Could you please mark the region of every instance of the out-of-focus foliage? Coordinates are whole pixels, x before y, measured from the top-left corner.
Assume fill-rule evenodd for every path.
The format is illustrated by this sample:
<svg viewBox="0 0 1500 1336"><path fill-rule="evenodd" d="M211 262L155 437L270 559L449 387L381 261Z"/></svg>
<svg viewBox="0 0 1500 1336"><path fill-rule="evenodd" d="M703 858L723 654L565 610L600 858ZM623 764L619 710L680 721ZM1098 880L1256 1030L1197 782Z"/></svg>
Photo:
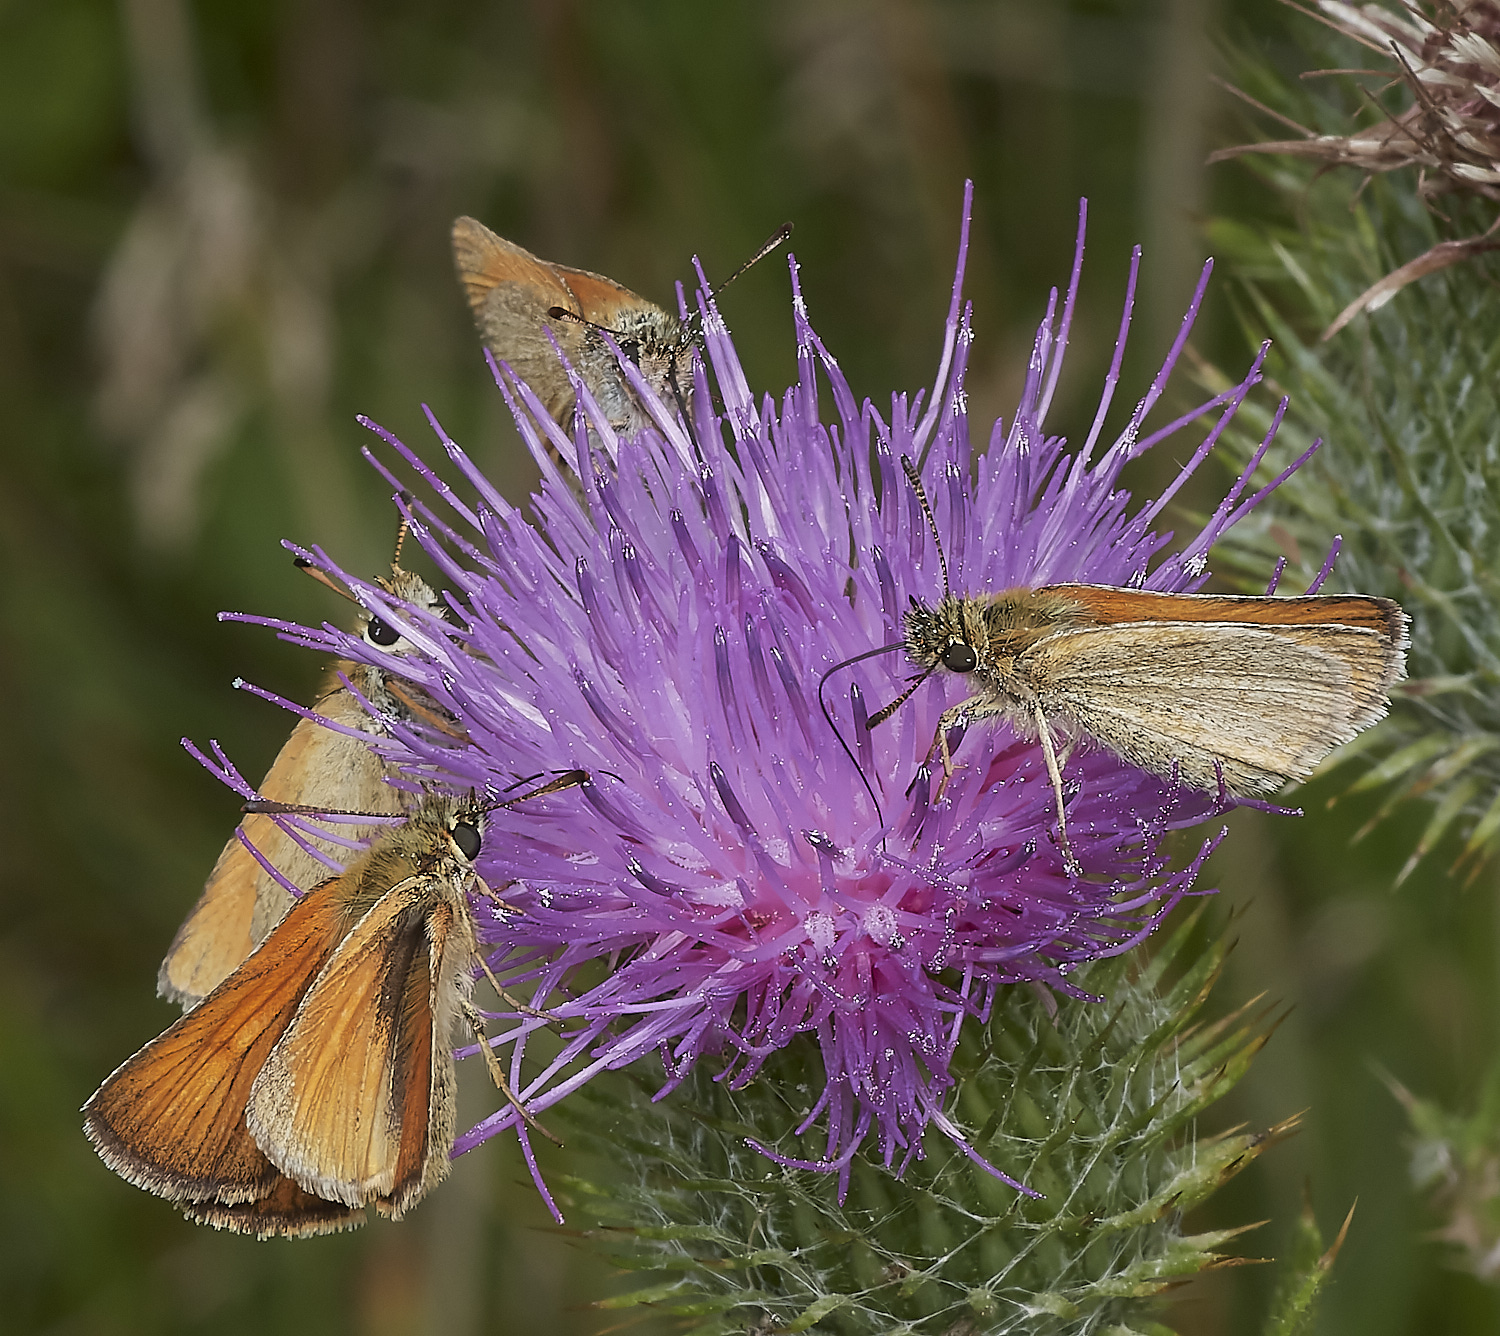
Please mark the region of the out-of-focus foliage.
<svg viewBox="0 0 1500 1336"><path fill-rule="evenodd" d="M1475 1112L1469 1116L1453 1115L1432 1101L1418 1099L1397 1082L1390 1086L1410 1118L1414 1140L1411 1150L1411 1174L1415 1188L1426 1194L1442 1223L1435 1237L1447 1246L1447 1261L1492 1284L1500 1277L1500 1066L1497 1062L1486 1077Z"/></svg>
<svg viewBox="0 0 1500 1336"><path fill-rule="evenodd" d="M1271 1313L1263 1336L1298 1336L1313 1331L1317 1296L1330 1278L1333 1265L1346 1239L1356 1209L1352 1207L1332 1245L1326 1246L1310 1204L1304 1207L1279 1279Z"/></svg>

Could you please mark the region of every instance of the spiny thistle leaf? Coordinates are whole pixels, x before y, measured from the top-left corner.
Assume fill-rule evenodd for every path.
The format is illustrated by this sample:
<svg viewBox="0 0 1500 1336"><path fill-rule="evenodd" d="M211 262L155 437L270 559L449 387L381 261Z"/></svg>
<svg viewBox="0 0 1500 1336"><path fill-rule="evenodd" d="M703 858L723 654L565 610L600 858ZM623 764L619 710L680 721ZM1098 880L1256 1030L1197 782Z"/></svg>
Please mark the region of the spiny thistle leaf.
<svg viewBox="0 0 1500 1336"><path fill-rule="evenodd" d="M816 1140L775 1134L799 1121L823 1084L814 1046L804 1043L778 1056L752 1085L737 1092L701 1073L656 1104L649 1074L595 1082L557 1111L573 1127L571 1140L606 1158L624 1181L566 1180L571 1209L598 1222L591 1237L637 1279L606 1308L650 1307L685 1320L681 1330L703 1334L761 1330L854 1333L1165 1333L1154 1319L1161 1294L1209 1267L1242 1261L1222 1253L1242 1229L1187 1235L1181 1217L1293 1128L1295 1120L1256 1134L1239 1129L1199 1140L1193 1121L1235 1083L1267 1036L1266 1014L1245 1009L1210 1025L1195 1022L1228 949L1222 939L1199 951L1195 914L1148 963L1111 958L1080 971L1076 982L1109 998L1102 1002L1043 997L1025 986L1006 990L985 1025L971 1024L955 1055L958 1097L951 1114L978 1153L1046 1197L1026 1199L971 1161L947 1137L929 1134L922 1159L898 1182L874 1159L857 1157L842 1206L832 1176L779 1167L748 1146L747 1138L770 1142L787 1157L817 1158Z"/></svg>

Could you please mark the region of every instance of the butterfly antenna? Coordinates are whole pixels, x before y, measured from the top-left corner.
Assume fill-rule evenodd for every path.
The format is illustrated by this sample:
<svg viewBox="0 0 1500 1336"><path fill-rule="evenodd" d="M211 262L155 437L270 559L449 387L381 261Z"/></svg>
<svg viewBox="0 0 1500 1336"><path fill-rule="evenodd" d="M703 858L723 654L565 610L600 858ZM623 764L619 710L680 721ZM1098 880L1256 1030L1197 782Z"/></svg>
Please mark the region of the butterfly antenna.
<svg viewBox="0 0 1500 1336"><path fill-rule="evenodd" d="M949 574L935 516L921 480L917 467L909 456L902 455L900 463L909 481L932 534L940 565L945 599L950 596ZM889 718L920 688L936 669L936 663L914 679L896 699L870 716L868 726L872 729Z"/></svg>
<svg viewBox="0 0 1500 1336"><path fill-rule="evenodd" d="M293 565L342 598L358 603L353 594L343 587L325 572L313 565L311 560L302 556L295 556Z"/></svg>
<svg viewBox="0 0 1500 1336"><path fill-rule="evenodd" d="M909 456L903 455L901 459L901 465L914 491L933 537L940 565L945 599L950 596L949 574L938 528L933 511L916 467Z"/></svg>
<svg viewBox="0 0 1500 1336"><path fill-rule="evenodd" d="M856 770L874 805L880 827L884 828L885 822L880 802L856 755L851 749L835 721L824 694L826 683L833 674L860 661L902 649L905 642L896 642L859 654L834 665L820 677L817 694L820 708L831 730Z"/></svg>
<svg viewBox="0 0 1500 1336"><path fill-rule="evenodd" d="M712 303L734 282L762 260L772 253L788 240L793 230L793 223L787 222L775 231L749 259L744 262L720 283L711 286L706 298L705 305ZM687 347L696 343L701 334L703 311L701 307L693 311L684 325L685 337L682 346Z"/></svg>
<svg viewBox="0 0 1500 1336"><path fill-rule="evenodd" d="M693 310L683 323L681 340L670 356L669 380L681 414L692 434L692 422L687 410L686 396L679 383L677 371L679 357L698 345L702 336L703 307ZM793 223L787 222L777 229L750 258L745 261L721 282L710 287L704 305L714 302L730 285L787 241L793 230Z"/></svg>
<svg viewBox="0 0 1500 1336"><path fill-rule="evenodd" d="M289 803L267 798L258 797L242 803L241 811L252 814L322 817L346 817L385 822L402 814L386 812L381 813Z"/></svg>
<svg viewBox="0 0 1500 1336"><path fill-rule="evenodd" d="M792 234L793 224L788 221L775 231L750 259L741 264L727 279L711 288L708 295L709 302L716 299L724 290L751 268L784 243ZM610 335L617 335L619 331L592 321L566 307L553 306L548 308L547 314L551 319L568 320ZM691 324L701 323L701 312L695 312L686 323ZM696 340L696 332L693 337L684 341L685 345Z"/></svg>
<svg viewBox="0 0 1500 1336"><path fill-rule="evenodd" d="M300 555L293 558L293 565L346 600L359 603L353 593L339 584L329 575L314 565L310 559ZM393 572L399 570L401 553L410 530L410 516L403 516L398 529L391 565ZM403 489L395 495L405 506L410 507L415 499L411 493Z"/></svg>
<svg viewBox="0 0 1500 1336"><path fill-rule="evenodd" d="M893 715L918 689L933 674L936 664L914 679L908 687L894 700L871 716L868 721L868 727L872 729Z"/></svg>
<svg viewBox="0 0 1500 1336"><path fill-rule="evenodd" d="M562 773L551 781L527 792L514 797L492 801L481 805L480 810L486 812L511 806L572 787L588 783L590 778L588 770L574 769Z"/></svg>
<svg viewBox="0 0 1500 1336"><path fill-rule="evenodd" d="M780 247L789 239L794 225L788 221L775 231L749 259L744 262L724 280L710 289L708 300L713 301L728 287L745 273Z"/></svg>
<svg viewBox="0 0 1500 1336"><path fill-rule="evenodd" d="M410 530L410 515L403 515L398 531L391 561L391 565L393 572L400 569L400 560L403 548ZM403 491L400 495L401 500L409 506L413 499L410 494Z"/></svg>

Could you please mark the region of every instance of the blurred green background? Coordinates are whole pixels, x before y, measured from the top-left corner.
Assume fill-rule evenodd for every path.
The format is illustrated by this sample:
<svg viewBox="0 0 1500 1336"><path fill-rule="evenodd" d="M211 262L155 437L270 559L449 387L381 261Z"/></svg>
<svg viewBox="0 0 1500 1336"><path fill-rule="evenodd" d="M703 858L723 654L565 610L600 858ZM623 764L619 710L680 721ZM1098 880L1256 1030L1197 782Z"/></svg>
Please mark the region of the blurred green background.
<svg viewBox="0 0 1500 1336"><path fill-rule="evenodd" d="M1205 167L1209 149L1249 137L1235 104L1209 81L1225 36L1295 72L1306 65L1274 0L1047 0L706 3L360 3L356 0L0 0L0 536L3 558L0 1007L0 1327L42 1333L602 1332L615 1320L586 1306L617 1284L568 1231L551 1229L510 1143L481 1148L407 1221L322 1240L260 1243L203 1230L105 1170L83 1139L76 1110L99 1080L175 1014L152 994L158 961L236 817L236 802L182 753L177 738L220 739L247 774L260 775L289 729L284 713L230 689L236 675L305 700L321 665L263 631L215 621L226 607L317 620L345 613L292 568L279 539L320 542L348 567L376 572L388 561L395 528L385 487L358 457L360 411L425 447L424 401L513 498L531 484L450 271L447 231L466 212L548 258L604 272L665 304L693 254L722 277L788 218L813 320L861 396L930 384L950 282L963 178L976 179L974 413L1008 412L1049 286L1066 278L1078 196L1091 199L1082 312L1053 425L1076 435L1088 418L1113 336L1130 244L1146 245L1143 293L1118 416L1127 413L1172 335L1202 258L1208 216L1287 221L1281 204L1239 166ZM1209 871L1241 939L1218 999L1224 1010L1262 992L1294 1009L1231 1102L1212 1109L1205 1132L1307 1112L1305 1128L1220 1194L1196 1228L1269 1220L1241 1252L1276 1257L1307 1193L1327 1233L1360 1200L1318 1330L1366 1334L1500 1331L1495 1292L1443 1265L1430 1215L1408 1187L1406 1118L1375 1069L1455 1108L1467 1102L1497 1040L1493 875L1464 890L1436 856L1395 894L1389 887L1423 822L1413 811L1348 847L1377 800L1324 806L1333 789L1313 786L1303 822L1243 813ZM779 391L794 370L785 268L770 260L723 299L753 386ZM1273 1275L1255 1267L1218 1272L1183 1289L1167 1319L1191 1336L1258 1332ZM1195 346L1237 372L1249 358L1220 278Z"/></svg>

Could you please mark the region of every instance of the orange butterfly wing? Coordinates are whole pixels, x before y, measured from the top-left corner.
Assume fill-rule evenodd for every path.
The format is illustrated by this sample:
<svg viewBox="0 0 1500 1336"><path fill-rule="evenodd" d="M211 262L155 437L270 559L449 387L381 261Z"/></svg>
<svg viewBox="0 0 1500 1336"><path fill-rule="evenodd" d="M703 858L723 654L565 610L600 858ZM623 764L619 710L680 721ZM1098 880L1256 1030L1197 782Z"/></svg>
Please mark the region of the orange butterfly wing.
<svg viewBox="0 0 1500 1336"><path fill-rule="evenodd" d="M452 234L455 265L481 337L496 358L506 363L535 392L553 419L566 425L576 398L555 350L560 349L598 395L609 397L612 412L629 416L626 407L613 401L629 398L613 357L589 327L572 320L551 318L548 313L553 307L563 307L593 324L617 331L634 330L643 325L670 334L677 326L660 308L603 275L546 262L468 217L456 219Z"/></svg>
<svg viewBox="0 0 1500 1336"><path fill-rule="evenodd" d="M598 274L552 263L551 268L567 286L574 298L573 306L586 320L612 330L620 329L628 325L627 317L644 313L665 317L665 312L660 307L610 279Z"/></svg>
<svg viewBox="0 0 1500 1336"><path fill-rule="evenodd" d="M260 1200L277 1189L280 1175L251 1137L245 1122L245 1106L264 1060L290 1023L303 996L348 928L338 880L332 878L303 897L257 950L206 999L120 1066L85 1104L85 1130L106 1163L129 1181L169 1200L233 1204Z"/></svg>
<svg viewBox="0 0 1500 1336"><path fill-rule="evenodd" d="M495 290L506 284L524 290L540 314L553 306L574 307L573 295L555 267L495 233L473 218L460 216L453 225L452 240L456 270L471 306L477 315Z"/></svg>
<svg viewBox="0 0 1500 1336"><path fill-rule="evenodd" d="M354 1207L372 1203L396 1217L446 1175L453 1134L453 1065L449 1038L455 1007L448 997L449 950L463 945L465 962L473 950L453 928L457 919L448 882L437 874L419 874L393 886L349 933L330 958L255 1082L246 1119L257 1141L277 1166L307 1190Z"/></svg>
<svg viewBox="0 0 1500 1336"><path fill-rule="evenodd" d="M1234 622L1267 625L1301 625L1334 624L1373 631L1399 644L1404 641L1405 616L1392 600L1365 595L1309 595L1288 597L1240 596L1164 593L1098 586L1063 584L1040 587L1036 594L1060 595L1085 610L1093 621L1108 624L1147 621L1178 622Z"/></svg>

